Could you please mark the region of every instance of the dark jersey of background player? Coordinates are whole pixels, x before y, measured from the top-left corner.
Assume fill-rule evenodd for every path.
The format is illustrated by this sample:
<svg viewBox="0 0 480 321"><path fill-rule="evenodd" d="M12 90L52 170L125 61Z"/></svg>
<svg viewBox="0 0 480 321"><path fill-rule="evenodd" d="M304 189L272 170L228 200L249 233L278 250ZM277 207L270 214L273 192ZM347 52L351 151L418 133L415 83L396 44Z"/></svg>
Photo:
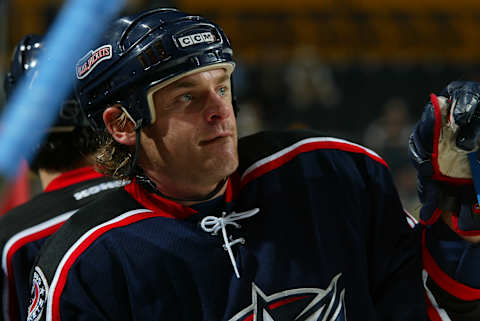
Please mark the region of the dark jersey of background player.
<svg viewBox="0 0 480 321"><path fill-rule="evenodd" d="M121 182L111 180L93 169L93 154L98 146L97 134L89 127L76 100L70 96L59 109L58 118L51 128L42 146L38 146L35 151L36 156L29 164L30 169L38 175L44 190L27 202L0 217L0 246L1 262L0 285L2 289L0 296L2 307L0 319L13 321L26 319L26 315L30 290L29 285L29 274L38 252L46 239L52 234L80 207L101 195L104 191L121 186ZM34 75L38 70L38 58L43 49L42 37L37 35L26 35L16 46L12 60L10 70L5 79L5 89L7 96L11 95L17 84L24 76L34 80ZM42 106L29 106L29 108L42 108Z"/></svg>

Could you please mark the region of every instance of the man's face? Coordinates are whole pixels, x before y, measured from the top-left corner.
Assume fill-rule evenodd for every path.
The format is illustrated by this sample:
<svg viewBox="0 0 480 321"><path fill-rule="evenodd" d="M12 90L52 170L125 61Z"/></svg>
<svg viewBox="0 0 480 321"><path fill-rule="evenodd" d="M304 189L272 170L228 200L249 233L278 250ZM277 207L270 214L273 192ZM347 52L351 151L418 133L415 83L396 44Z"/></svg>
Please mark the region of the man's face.
<svg viewBox="0 0 480 321"><path fill-rule="evenodd" d="M237 140L237 128L232 103L232 98L230 84L230 75L223 69L219 68L193 74L180 79L154 93L153 97L156 113L156 122L145 129L142 135L142 145L143 151L139 161L148 176L154 180L158 186L168 194L170 190L182 190L187 189L191 186L215 186L220 180L233 172L238 167Z"/></svg>

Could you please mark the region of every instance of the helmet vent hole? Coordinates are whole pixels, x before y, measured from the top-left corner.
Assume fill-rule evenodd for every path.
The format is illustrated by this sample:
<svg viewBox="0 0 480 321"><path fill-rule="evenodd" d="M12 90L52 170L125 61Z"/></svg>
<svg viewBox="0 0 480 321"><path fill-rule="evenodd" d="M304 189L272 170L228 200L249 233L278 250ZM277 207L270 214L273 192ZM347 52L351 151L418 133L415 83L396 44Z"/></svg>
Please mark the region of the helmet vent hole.
<svg viewBox="0 0 480 321"><path fill-rule="evenodd" d="M138 58L139 61L145 70L146 69L149 67L148 61L147 63L146 57L142 54L143 55L139 55Z"/></svg>
<svg viewBox="0 0 480 321"><path fill-rule="evenodd" d="M145 70L162 61L166 60L170 57L162 46L160 42L156 42L152 47L146 49L142 54L138 56L138 59L141 64Z"/></svg>
<svg viewBox="0 0 480 321"><path fill-rule="evenodd" d="M154 52L152 48L148 48L145 52L150 61L150 65L154 65L158 63L160 61L159 58Z"/></svg>
<svg viewBox="0 0 480 321"><path fill-rule="evenodd" d="M165 49L163 47L161 43L161 41L158 41L154 43L153 46L160 60L164 60L168 58L169 58L169 56Z"/></svg>

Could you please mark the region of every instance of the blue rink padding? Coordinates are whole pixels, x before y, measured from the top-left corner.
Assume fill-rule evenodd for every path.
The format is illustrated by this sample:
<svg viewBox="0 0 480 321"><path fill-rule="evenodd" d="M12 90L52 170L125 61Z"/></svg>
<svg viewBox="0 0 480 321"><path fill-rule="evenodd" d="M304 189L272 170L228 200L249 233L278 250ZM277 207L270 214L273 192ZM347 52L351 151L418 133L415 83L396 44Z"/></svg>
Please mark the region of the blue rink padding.
<svg viewBox="0 0 480 321"><path fill-rule="evenodd" d="M470 162L470 166L474 183L475 191L477 196L477 200L480 205L480 163L478 160L477 150L476 152L469 153L468 156Z"/></svg>
<svg viewBox="0 0 480 321"><path fill-rule="evenodd" d="M125 0L70 0L63 7L45 37L45 49L39 58L38 73L29 78L22 79L5 108L0 121L0 175L8 179L14 178L19 170L22 158L31 159L35 146L41 143L45 135L45 131L52 125L56 118L61 103L71 92L76 60L80 58L93 46L108 23L122 8Z"/></svg>

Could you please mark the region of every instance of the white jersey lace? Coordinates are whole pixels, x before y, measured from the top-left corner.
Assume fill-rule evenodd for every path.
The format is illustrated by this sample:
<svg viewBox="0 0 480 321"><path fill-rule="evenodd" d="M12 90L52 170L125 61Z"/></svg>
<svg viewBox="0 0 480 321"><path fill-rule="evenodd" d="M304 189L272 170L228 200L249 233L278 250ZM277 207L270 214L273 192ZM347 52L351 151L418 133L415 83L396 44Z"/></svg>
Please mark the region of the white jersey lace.
<svg viewBox="0 0 480 321"><path fill-rule="evenodd" d="M228 253L237 278L241 278L238 269L231 247L239 243L244 244L246 239L242 238L233 239L227 235L226 226L231 224L237 228L241 228L240 224L236 223L236 221L247 218L251 217L259 212L259 208L255 208L248 211L238 213L234 212L229 213L223 212L221 217L211 216L207 216L203 218L200 224L202 228L205 232L209 232L213 235L217 235L218 231L221 230L222 232L224 243L223 247Z"/></svg>

